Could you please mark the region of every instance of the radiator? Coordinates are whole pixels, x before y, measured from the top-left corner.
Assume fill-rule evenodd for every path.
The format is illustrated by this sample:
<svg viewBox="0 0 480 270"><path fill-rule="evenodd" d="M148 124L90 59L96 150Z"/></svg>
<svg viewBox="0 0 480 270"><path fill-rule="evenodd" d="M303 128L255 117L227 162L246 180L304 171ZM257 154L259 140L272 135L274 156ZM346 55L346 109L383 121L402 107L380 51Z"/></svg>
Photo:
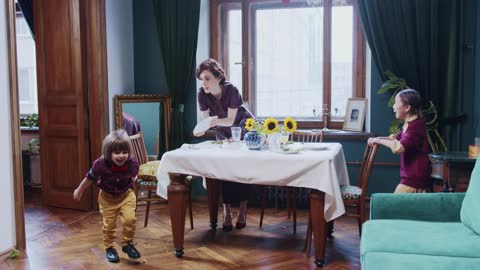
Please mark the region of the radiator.
<svg viewBox="0 0 480 270"><path fill-rule="evenodd" d="M266 199L267 207L271 208L275 208L279 209L286 208L287 204L287 193L288 189L283 187L267 187ZM305 188L294 188L297 193L297 208L302 208L309 209L309 189ZM253 200L249 200L249 204L260 206L262 202L263 188L262 186L256 186L253 190ZM293 200L293 194L291 194L291 200Z"/></svg>

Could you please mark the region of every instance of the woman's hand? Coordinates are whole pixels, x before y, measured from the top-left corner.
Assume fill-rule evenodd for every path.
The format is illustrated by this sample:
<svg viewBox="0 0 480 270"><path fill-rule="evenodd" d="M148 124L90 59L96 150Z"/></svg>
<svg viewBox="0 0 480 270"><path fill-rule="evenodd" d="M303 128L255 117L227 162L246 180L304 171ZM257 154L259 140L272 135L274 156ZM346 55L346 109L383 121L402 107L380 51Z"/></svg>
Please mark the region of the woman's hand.
<svg viewBox="0 0 480 270"><path fill-rule="evenodd" d="M192 134L196 137L200 137L204 135L205 133L206 132L203 132L199 133L194 133Z"/></svg>
<svg viewBox="0 0 480 270"><path fill-rule="evenodd" d="M83 191L78 189L78 188L74 190L73 196L74 200L79 201L81 200L82 195Z"/></svg>
<svg viewBox="0 0 480 270"><path fill-rule="evenodd" d="M210 127L214 127L217 126L218 118L218 116L214 116L212 117L211 118Z"/></svg>

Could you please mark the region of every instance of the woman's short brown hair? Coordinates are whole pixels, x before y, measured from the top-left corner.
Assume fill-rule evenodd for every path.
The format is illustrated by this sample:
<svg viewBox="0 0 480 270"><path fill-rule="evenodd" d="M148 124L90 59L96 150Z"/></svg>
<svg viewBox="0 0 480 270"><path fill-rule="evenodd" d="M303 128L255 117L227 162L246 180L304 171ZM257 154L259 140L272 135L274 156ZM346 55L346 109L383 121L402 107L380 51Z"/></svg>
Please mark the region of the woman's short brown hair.
<svg viewBox="0 0 480 270"><path fill-rule="evenodd" d="M131 141L126 131L122 129L117 130L113 131L104 138L102 145L102 154L104 159L111 161L112 159L112 153L118 151L127 151L129 154L129 158L133 155Z"/></svg>
<svg viewBox="0 0 480 270"><path fill-rule="evenodd" d="M200 76L203 71L207 70L211 72L215 78L220 79L219 85L223 85L225 83L226 77L225 73L223 69L219 63L214 59L210 58L202 62L197 68L195 73L197 78L201 80Z"/></svg>
<svg viewBox="0 0 480 270"><path fill-rule="evenodd" d="M411 114L421 116L421 110L422 100L420 95L417 90L411 89L406 89L402 90L397 94L404 105L409 105L411 108Z"/></svg>

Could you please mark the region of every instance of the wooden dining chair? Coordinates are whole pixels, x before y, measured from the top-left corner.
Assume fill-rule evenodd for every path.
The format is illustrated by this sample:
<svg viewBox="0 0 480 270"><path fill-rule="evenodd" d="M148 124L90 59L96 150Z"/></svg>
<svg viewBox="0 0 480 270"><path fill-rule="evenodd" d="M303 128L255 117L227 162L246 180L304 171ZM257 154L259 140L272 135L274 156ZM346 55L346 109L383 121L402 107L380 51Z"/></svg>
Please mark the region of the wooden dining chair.
<svg viewBox="0 0 480 270"><path fill-rule="evenodd" d="M296 131L290 134L289 141L295 142L306 143L319 143L323 142L323 131L312 131L307 130L303 131ZM293 232L296 233L296 206L297 200L298 188L294 187L278 187L285 191L286 194L288 217L289 220L293 215ZM266 201L268 189L272 189L272 186L264 186L263 189L261 210L259 227L262 227L263 224L264 210L266 207Z"/></svg>
<svg viewBox="0 0 480 270"><path fill-rule="evenodd" d="M347 213L347 215L357 217L357 220L359 232L359 236L361 236L361 229L362 225L366 220L366 198L368 187L369 178L373 167L373 163L379 146L376 143L373 147L367 144L361 164L357 186L348 185L346 186L341 186L342 198L345 206L352 206L356 208L356 213ZM309 212L309 220L307 229L306 244L306 250L307 254L310 254L310 248L312 236L312 227L311 216ZM333 226L333 220L328 223L330 233Z"/></svg>
<svg viewBox="0 0 480 270"><path fill-rule="evenodd" d="M148 223L151 202L158 202L166 200L156 195L158 181L156 176L156 172L158 169L159 161L149 161L142 133L140 133L130 136L134 155L138 160L140 167L140 172L137 180L134 185L134 189L136 196L137 202L146 202L146 210L145 214L144 227L147 227ZM189 182L190 190L188 197L188 201L191 229L194 229L193 220L193 215L191 195L192 185L191 176L186 178ZM142 192L146 192L146 197L139 196ZM150 173L140 174L143 172L148 172Z"/></svg>

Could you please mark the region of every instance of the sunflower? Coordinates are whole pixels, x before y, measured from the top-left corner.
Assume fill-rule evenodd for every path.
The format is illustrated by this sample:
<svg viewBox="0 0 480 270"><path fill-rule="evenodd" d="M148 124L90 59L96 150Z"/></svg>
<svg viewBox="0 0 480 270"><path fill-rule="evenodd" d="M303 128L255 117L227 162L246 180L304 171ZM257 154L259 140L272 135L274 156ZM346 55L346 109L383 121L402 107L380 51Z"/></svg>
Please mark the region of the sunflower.
<svg viewBox="0 0 480 270"><path fill-rule="evenodd" d="M292 118L290 117L286 117L288 118L285 118L283 123L284 123L285 130L288 132L293 132L297 129L297 125L296 121Z"/></svg>
<svg viewBox="0 0 480 270"><path fill-rule="evenodd" d="M275 133L278 129L278 121L274 118L267 118L264 123L263 125L264 125L266 133L269 134Z"/></svg>
<svg viewBox="0 0 480 270"><path fill-rule="evenodd" d="M255 122L253 118L248 118L245 123L245 129L248 131L252 130L254 127Z"/></svg>

